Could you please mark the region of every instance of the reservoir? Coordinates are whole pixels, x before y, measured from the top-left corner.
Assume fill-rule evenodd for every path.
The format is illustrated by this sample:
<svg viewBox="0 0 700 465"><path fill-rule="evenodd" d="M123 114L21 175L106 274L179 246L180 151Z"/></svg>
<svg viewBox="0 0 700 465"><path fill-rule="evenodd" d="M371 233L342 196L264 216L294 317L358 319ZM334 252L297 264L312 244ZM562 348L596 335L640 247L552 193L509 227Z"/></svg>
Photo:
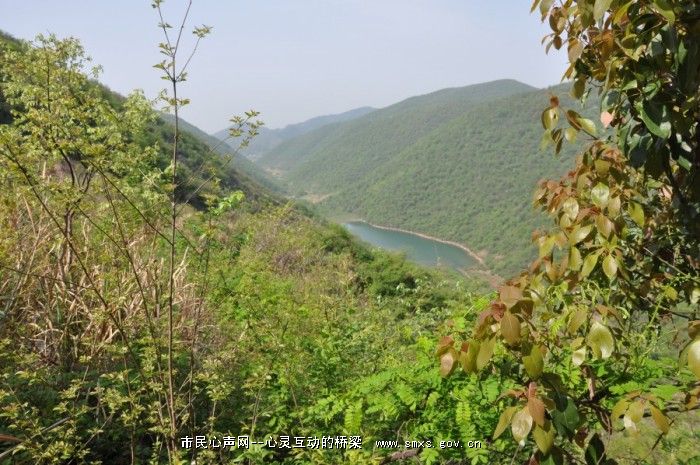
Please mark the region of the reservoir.
<svg viewBox="0 0 700 465"><path fill-rule="evenodd" d="M423 265L434 267L436 266L449 268L458 271L467 269L478 265L472 256L462 249L456 246L406 232L385 229L376 227L364 222L355 221L342 224L352 235L372 245L389 251L405 253L407 259Z"/></svg>

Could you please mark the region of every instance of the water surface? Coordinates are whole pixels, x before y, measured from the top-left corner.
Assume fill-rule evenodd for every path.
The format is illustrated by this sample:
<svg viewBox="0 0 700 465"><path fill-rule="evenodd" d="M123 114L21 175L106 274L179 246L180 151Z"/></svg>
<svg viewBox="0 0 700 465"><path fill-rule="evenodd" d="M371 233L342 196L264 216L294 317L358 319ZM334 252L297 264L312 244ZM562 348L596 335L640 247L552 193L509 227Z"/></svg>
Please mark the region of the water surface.
<svg viewBox="0 0 700 465"><path fill-rule="evenodd" d="M408 259L423 265L445 267L455 270L464 270L476 265L474 258L459 247L405 232L389 230L376 227L364 222L354 221L342 224L351 234L372 245L386 250L405 253Z"/></svg>

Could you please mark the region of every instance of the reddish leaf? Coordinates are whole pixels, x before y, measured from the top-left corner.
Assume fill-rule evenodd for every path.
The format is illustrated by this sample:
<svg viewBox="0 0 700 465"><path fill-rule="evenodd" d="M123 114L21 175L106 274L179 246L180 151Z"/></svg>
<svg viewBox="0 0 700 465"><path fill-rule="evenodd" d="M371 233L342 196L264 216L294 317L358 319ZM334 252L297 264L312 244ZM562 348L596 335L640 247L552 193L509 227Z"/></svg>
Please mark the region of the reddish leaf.
<svg viewBox="0 0 700 465"><path fill-rule="evenodd" d="M506 311L501 319L500 324L501 333L505 340L510 344L515 344L520 338L521 333L521 329L520 322L517 317L508 311Z"/></svg>
<svg viewBox="0 0 700 465"><path fill-rule="evenodd" d="M499 293L501 300L506 306L508 308L512 307L518 300L522 299L523 295L521 289L513 286L506 285L499 288Z"/></svg>
<svg viewBox="0 0 700 465"><path fill-rule="evenodd" d="M536 424L540 426L544 426L545 422L545 406L543 402L538 398L533 396L529 398L527 406L530 413L532 417Z"/></svg>

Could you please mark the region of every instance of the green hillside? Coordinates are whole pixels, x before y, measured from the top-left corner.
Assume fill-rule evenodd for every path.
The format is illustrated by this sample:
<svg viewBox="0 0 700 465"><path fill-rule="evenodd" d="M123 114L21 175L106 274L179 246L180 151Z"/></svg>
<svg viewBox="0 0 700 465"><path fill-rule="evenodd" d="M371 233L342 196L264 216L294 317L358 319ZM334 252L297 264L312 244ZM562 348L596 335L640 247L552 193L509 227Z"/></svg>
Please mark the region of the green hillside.
<svg viewBox="0 0 700 465"><path fill-rule="evenodd" d="M346 432L371 441L400 433L401 441L429 434L455 438L467 427L477 437L487 437L497 419L496 411L473 420L455 415L464 409L459 393L474 391L480 401L494 401L504 384L495 380L484 393L476 394L476 381L469 379L442 381L435 365L433 344L445 319L468 322L488 301L471 293L469 283L406 262L400 257L366 249L344 230L289 206L276 205L268 191L227 164L193 133L181 133L182 180L217 174L222 197L241 187L247 194L240 205L225 198L213 209L180 208L175 242L169 243L167 178L161 177L174 127L160 117L140 126L154 112L143 106L138 116L126 109L122 98L76 72L70 77L80 84L81 93L65 92L67 71L62 63L40 68L67 48L72 56L82 56L75 42L52 39L8 59L0 43L0 56L8 66L0 69L3 108L14 111L0 122L0 205L0 301L0 464L19 463L62 465L72 463L116 464L193 462L191 453L173 443L168 452L162 442L170 436L159 413L171 409L179 438L197 430L212 436L245 434L254 439L287 433L309 437ZM227 461L258 463L372 463L391 453L366 447L364 451L302 450L293 457L259 448L231 450ZM66 168L71 166L93 181L75 186ZM112 117L70 125L95 109ZM429 452L446 460L464 457L461 449ZM180 189L181 200L197 194L195 179ZM54 118L72 134L52 133L46 121ZM202 452L196 463L224 463ZM115 141L114 150L104 151L103 133ZM176 269L171 270L163 257L174 251ZM61 100L48 96L47 87L61 92ZM169 394L168 375L180 389ZM159 145L153 164L148 148ZM104 163L114 171L91 171ZM33 84L48 86L33 95ZM73 148L65 158L58 154L65 147ZM50 70L53 81L44 82L45 70ZM429 405L416 409L430 394Z"/></svg>
<svg viewBox="0 0 700 465"><path fill-rule="evenodd" d="M265 171L235 150L228 142L235 145L233 140L232 142L227 133L224 138L228 140L220 140L181 118L179 123L181 130L189 135L194 137L207 146L207 151L212 158L216 158L215 155L222 157L225 163L230 159L230 163L237 172L235 175L239 177L246 177L268 190L279 194L283 193L280 184L274 181ZM165 113L160 113L159 117L172 127L174 120L173 115Z"/></svg>
<svg viewBox="0 0 700 465"><path fill-rule="evenodd" d="M375 110L373 107L361 107L338 114L320 116L298 123L288 125L283 128L273 129L265 127L260 128L258 136L241 152L248 158L255 160L287 140L297 137L327 125L351 120L365 115ZM225 140L228 136L228 130L224 129L213 134L212 137L218 140Z"/></svg>
<svg viewBox="0 0 700 465"><path fill-rule="evenodd" d="M197 207L203 206L205 195L220 193L230 190L241 190L252 200L267 202L274 199L279 190L276 184L256 166L242 156L229 157L231 147L219 145L218 141L186 121L181 120L182 130L180 140L181 168L179 175L178 197ZM138 135L143 146L156 145L158 149L156 160L156 167L161 170L165 170L170 161L174 129L171 116L160 113L149 122L145 133ZM124 97L100 83L92 81L93 91L97 92L115 108L120 109L125 101ZM4 48L19 50L27 45L5 33L0 33L0 51ZM9 123L12 119L9 106L0 92L0 123ZM218 179L220 183L205 182L212 177ZM0 62L0 78L4 71Z"/></svg>
<svg viewBox="0 0 700 465"><path fill-rule="evenodd" d="M600 115L617 134L588 144L574 164L570 145L558 160L540 150L540 111L549 103L547 126L562 109L579 107L566 97L568 85L541 90L510 80L434 92L346 121L327 124L281 144L262 158L265 169L285 179L297 196L316 201L319 209L280 200L249 160L226 157L228 149L189 123L158 114L139 91L125 98L97 82L98 73L85 73L86 54L77 39L38 36L33 43L17 41L0 33L0 326L0 465L234 465L373 465L388 464L697 465L700 416L700 285L699 196L692 197L699 165L697 77L688 76L700 61L700 37L693 33L696 16L660 4L650 15L644 1L613 8L595 2L596 23L580 31L592 12L573 7L573 21L558 22L565 8L552 8L553 27L567 27L568 40L590 41L575 64L576 73L625 70L624 82L610 80L629 100ZM455 240L482 251L488 266L506 279L523 266L530 252L530 230L545 220L534 215L529 201L537 178L549 177L535 203L549 215L550 229L541 236L540 257L528 270L490 292L469 278L421 266L357 241L347 229L324 219L362 218ZM160 0L154 3L167 44L161 43L163 77L172 84L172 103L177 109L182 49L170 42ZM645 157L665 144L668 174L633 166L635 153ZM598 67L601 26L621 45L636 41L640 47L616 51ZM678 101L670 121L646 90L658 88ZM569 115L569 136L593 132L592 121ZM695 157L673 159L675 131ZM615 24L606 14L641 26L639 38ZM679 45L673 61L660 47L677 47L669 28L678 22ZM654 136L649 146L623 122ZM585 116L597 120L598 103L592 100ZM204 26L193 29L199 39L210 31Z"/></svg>
<svg viewBox="0 0 700 465"><path fill-rule="evenodd" d="M512 80L504 80L460 88L446 89L425 95L413 97L350 122L330 125L284 143L258 160L259 164L272 170L287 173L293 178L297 172L304 174L296 179L309 186L316 192L334 192L346 184L371 171L385 160L396 154L435 128L461 114L474 104L496 98L526 92L534 88Z"/></svg>
<svg viewBox="0 0 700 465"><path fill-rule="evenodd" d="M530 206L531 193L539 179L561 175L571 163L567 152L558 159L540 150L539 115L552 93L559 95L564 106L579 108L567 98L569 84L537 91L514 81L497 81L481 85L443 91L411 99L352 122L321 129L282 145L259 161L270 169L278 171L294 192L317 202L324 212L336 218L361 218L374 223L407 229L459 242L484 255L487 265L498 274L512 273L524 266L533 251L529 243L531 231L543 220Z"/></svg>

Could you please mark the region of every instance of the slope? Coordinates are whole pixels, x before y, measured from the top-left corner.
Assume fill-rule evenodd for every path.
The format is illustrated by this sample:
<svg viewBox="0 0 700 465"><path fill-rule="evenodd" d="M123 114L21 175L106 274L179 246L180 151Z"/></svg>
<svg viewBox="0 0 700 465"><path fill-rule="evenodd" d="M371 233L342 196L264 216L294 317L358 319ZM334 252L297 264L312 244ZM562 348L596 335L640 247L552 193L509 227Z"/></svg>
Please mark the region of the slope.
<svg viewBox="0 0 700 465"><path fill-rule="evenodd" d="M415 402L427 396L438 377L431 351L418 342L433 340L439 323L455 313L462 317L472 300L463 285L389 255L369 250L354 242L343 229L305 216L295 209L266 204L251 211L224 201L213 214L185 207L174 219L178 234L175 241L162 237L171 218L158 218L172 203L157 181L162 168L141 157L155 141L165 144L172 135L172 126L157 118L142 138L140 122L153 113L144 104L136 118L119 107L119 97L73 73L81 87L68 87L62 67L52 65L53 42L39 53L11 58L0 71L0 87L13 105L13 118L0 125L0 207L0 297L3 302L0 323L0 462L44 463L47 449L63 463L172 463L161 446L166 434L157 412L165 409L166 378L174 379L176 404L185 406L171 424L184 436L191 430L231 435L244 431L254 438L290 431L310 437L333 431L355 434L360 430L337 415L321 419L328 405L343 405L361 379L373 386L375 376L392 377L400 359L420 390ZM403 421L430 427L431 418L397 402L402 414L387 422L377 417L363 423L363 430L385 437ZM182 135L182 157L191 172L210 155L205 144L185 131ZM77 187L61 166L107 167L109 172ZM442 411L455 411L457 400L453 392L466 382L441 382ZM456 421L440 421L440 434L450 438L457 430ZM76 116L99 107L110 119L80 119ZM231 460L248 460L248 448L229 451ZM74 92L60 101L49 93L64 87ZM350 458L333 452L323 463L348 462ZM74 141L81 144L67 156L56 154ZM265 411L257 437L246 425L254 424ZM48 70L51 74L43 91L35 92L34 82L43 83ZM359 463L372 462L374 451L368 448ZM173 368L162 368L167 345ZM285 463L284 451L265 456ZM107 145L102 135L107 134L120 142ZM223 180L230 184L244 182L238 177ZM415 357L421 358L420 370L410 361ZM477 434L485 435L489 422ZM110 123L124 119L125 126Z"/></svg>
<svg viewBox="0 0 700 465"><path fill-rule="evenodd" d="M274 172L278 172L293 185L314 192L333 193L369 173L434 129L460 115L476 104L494 99L531 91L532 87L513 80L502 80L458 88L446 89L425 95L413 97L350 122L327 126L281 145L258 161L261 165Z"/></svg>
<svg viewBox="0 0 700 465"><path fill-rule="evenodd" d="M212 155L217 154L223 158L224 163L229 163L239 172L239 176L246 176L256 183L275 193L280 194L284 192L279 183L275 181L263 170L244 156L241 155L241 151L236 152L235 148L228 144L225 139L220 140L215 137L208 134L196 126L181 118L180 119L180 129L197 139L208 147L207 149ZM160 113L159 117L171 126L175 123L173 115L165 113ZM260 136L256 136L255 141Z"/></svg>
<svg viewBox="0 0 700 465"><path fill-rule="evenodd" d="M330 124L348 121L365 115L375 110L373 107L361 107L338 114L319 116L300 123L291 124L279 129L271 129L263 127L259 130L259 134L243 152L248 158L254 160L259 158L285 141L302 135L314 130ZM213 137L219 140L225 140L228 136L228 130L224 129L213 134Z"/></svg>
<svg viewBox="0 0 700 465"><path fill-rule="evenodd" d="M179 175L178 195L182 201L186 201L196 207L203 207L206 194L215 194L230 190L242 190L251 200L267 202L274 199L280 191L276 184L256 166L242 156L226 157L222 156L229 147L219 145L218 141L189 123L181 120L182 128L180 143L181 169ZM172 143L174 132L172 117L161 113L150 123L140 142L145 145L158 146L157 167L163 170L169 165L172 151ZM98 82L92 81L97 91L115 108L120 108L124 101L124 97ZM0 30L0 51L4 48L19 51L27 44ZM12 122L11 111L0 91L0 124ZM212 176L220 181L218 185L207 181ZM0 63L0 81L2 80L3 68Z"/></svg>
<svg viewBox="0 0 700 465"><path fill-rule="evenodd" d="M570 86L566 84L549 89L535 90L497 97L498 92L492 92L489 100L481 91L482 101L469 104L445 101L441 107L437 104L410 107L401 103L390 108L393 114L384 116L379 111L357 121L320 130L284 144L263 160L282 170L283 178L297 194L316 201L323 212L335 218L360 218L374 223L407 229L465 244L482 255L490 269L500 274L514 273L526 265L534 250L529 243L531 231L542 225L543 218L531 208L529 199L538 179L561 175L570 164L571 147L558 158L540 150L541 128L538 123L541 110L546 106L551 93L560 95L564 107L579 109L566 95ZM419 116L432 115L433 122L426 119L424 125L415 124ZM498 88L498 83L489 83L486 88Z"/></svg>
<svg viewBox="0 0 700 465"><path fill-rule="evenodd" d="M514 272L525 265L533 250L529 244L530 232L542 224L543 218L530 207L531 192L540 178L556 178L571 166L570 151L557 158L539 149L541 129L538 124L538 116L552 92L561 96L569 89L566 85L551 89L533 92L475 107L462 116L439 128L417 141L367 176L349 185L323 202L323 208L329 212L351 214L373 221L428 233L465 243L485 254L487 263L498 272ZM570 108L574 103L562 97L562 104Z"/></svg>

